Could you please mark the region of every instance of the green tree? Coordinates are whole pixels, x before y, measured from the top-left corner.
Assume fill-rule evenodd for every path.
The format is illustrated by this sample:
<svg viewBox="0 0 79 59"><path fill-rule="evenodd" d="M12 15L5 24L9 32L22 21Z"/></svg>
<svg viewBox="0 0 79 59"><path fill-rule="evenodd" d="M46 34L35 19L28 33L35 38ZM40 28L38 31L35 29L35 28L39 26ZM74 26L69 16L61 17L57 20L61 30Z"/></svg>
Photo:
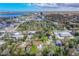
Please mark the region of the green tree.
<svg viewBox="0 0 79 59"><path fill-rule="evenodd" d="M43 54L45 56L49 53L49 49L47 45L45 45L43 49L42 55Z"/></svg>
<svg viewBox="0 0 79 59"><path fill-rule="evenodd" d="M55 45L53 45L51 49L51 50L53 53L53 55L58 56L59 56L63 55L63 50L64 52L63 48Z"/></svg>
<svg viewBox="0 0 79 59"><path fill-rule="evenodd" d="M19 56L23 56L27 53L25 53L25 49L23 48L19 48L18 50L18 54Z"/></svg>
<svg viewBox="0 0 79 59"><path fill-rule="evenodd" d="M46 42L48 39L48 37L44 35L41 37L41 41Z"/></svg>
<svg viewBox="0 0 79 59"><path fill-rule="evenodd" d="M36 46L34 45L33 44L30 50L30 53L29 54L33 56L34 54L35 56L38 50Z"/></svg>

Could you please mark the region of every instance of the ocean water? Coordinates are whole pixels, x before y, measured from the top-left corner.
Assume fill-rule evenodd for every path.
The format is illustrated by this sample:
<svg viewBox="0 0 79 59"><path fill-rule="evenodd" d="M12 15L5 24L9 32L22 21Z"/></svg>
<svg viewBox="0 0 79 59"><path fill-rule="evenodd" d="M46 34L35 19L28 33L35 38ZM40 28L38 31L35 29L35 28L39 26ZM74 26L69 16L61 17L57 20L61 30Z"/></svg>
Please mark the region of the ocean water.
<svg viewBox="0 0 79 59"><path fill-rule="evenodd" d="M23 14L0 14L0 17L12 17L21 16Z"/></svg>
<svg viewBox="0 0 79 59"><path fill-rule="evenodd" d="M38 7L33 5L31 5L28 3L24 4L26 3L0 3L0 12L7 12L7 11L11 12L15 12L19 11L17 12L22 11L20 12L25 11L38 11L42 10ZM23 15L22 13L20 14L0 14L0 17L11 17Z"/></svg>
<svg viewBox="0 0 79 59"><path fill-rule="evenodd" d="M79 11L79 7L73 7L67 6L57 5L55 8L55 5L52 5L52 7L48 6L43 6L43 7L39 5L39 6L35 4L37 3L31 4L33 3L0 3L0 12L4 12L11 11L11 12L18 11L32 11L30 12L35 11L33 12L38 11L38 12L41 11ZM3 14L5 15L1 14L0 13L0 17L5 17L12 16L10 17L14 16L18 16L22 14ZM47 5L47 4L46 3L46 5Z"/></svg>

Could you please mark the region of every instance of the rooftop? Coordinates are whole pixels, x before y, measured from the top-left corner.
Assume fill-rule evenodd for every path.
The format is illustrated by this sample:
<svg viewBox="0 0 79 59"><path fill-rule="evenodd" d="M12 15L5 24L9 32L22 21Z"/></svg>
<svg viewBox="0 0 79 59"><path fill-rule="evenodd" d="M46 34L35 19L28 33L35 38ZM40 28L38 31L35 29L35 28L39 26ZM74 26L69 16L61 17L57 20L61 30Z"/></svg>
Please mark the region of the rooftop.
<svg viewBox="0 0 79 59"><path fill-rule="evenodd" d="M73 38L73 35L68 31L60 31L58 32L54 32L54 34L55 34L57 38L62 39L66 38L64 37L71 38L69 37Z"/></svg>
<svg viewBox="0 0 79 59"><path fill-rule="evenodd" d="M0 45L2 45L6 43L5 41L1 40L0 41Z"/></svg>

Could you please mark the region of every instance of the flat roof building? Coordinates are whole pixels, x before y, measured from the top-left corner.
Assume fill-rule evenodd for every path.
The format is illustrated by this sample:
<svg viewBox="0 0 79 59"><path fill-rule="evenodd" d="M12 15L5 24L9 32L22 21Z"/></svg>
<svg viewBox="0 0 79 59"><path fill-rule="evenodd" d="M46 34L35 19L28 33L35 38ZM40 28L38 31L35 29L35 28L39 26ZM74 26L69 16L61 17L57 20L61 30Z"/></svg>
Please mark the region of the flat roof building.
<svg viewBox="0 0 79 59"><path fill-rule="evenodd" d="M12 32L11 35L12 38L20 39L24 37L24 35L20 32Z"/></svg>
<svg viewBox="0 0 79 59"><path fill-rule="evenodd" d="M0 41L0 45L2 45L6 43L5 41L1 40Z"/></svg>
<svg viewBox="0 0 79 59"><path fill-rule="evenodd" d="M53 33L55 34L57 38L61 39L68 38L73 39L74 38L72 34L68 31L58 31Z"/></svg>

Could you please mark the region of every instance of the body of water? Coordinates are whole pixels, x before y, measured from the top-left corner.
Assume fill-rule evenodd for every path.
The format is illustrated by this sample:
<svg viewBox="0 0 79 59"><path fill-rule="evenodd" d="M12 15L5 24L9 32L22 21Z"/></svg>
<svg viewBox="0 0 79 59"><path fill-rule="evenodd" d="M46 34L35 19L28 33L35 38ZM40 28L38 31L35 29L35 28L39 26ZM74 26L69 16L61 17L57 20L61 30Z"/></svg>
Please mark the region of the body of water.
<svg viewBox="0 0 79 59"><path fill-rule="evenodd" d="M0 17L12 17L21 16L23 14L0 14Z"/></svg>
<svg viewBox="0 0 79 59"><path fill-rule="evenodd" d="M79 11L79 7L73 7L72 5L68 4L68 6L66 3L66 7L64 3L64 6L61 4L56 5L58 4L50 4L52 5L48 4L39 4L33 3L35 4L29 3L0 3L0 12L8 12L6 11L10 12L14 12L17 11L15 12L20 11L53 11L51 12L56 11ZM0 14L0 17L7 17L11 16L11 17L15 16L19 16L23 14ZM75 5L75 4L74 3L74 5ZM50 6L51 6L51 7L50 8Z"/></svg>

